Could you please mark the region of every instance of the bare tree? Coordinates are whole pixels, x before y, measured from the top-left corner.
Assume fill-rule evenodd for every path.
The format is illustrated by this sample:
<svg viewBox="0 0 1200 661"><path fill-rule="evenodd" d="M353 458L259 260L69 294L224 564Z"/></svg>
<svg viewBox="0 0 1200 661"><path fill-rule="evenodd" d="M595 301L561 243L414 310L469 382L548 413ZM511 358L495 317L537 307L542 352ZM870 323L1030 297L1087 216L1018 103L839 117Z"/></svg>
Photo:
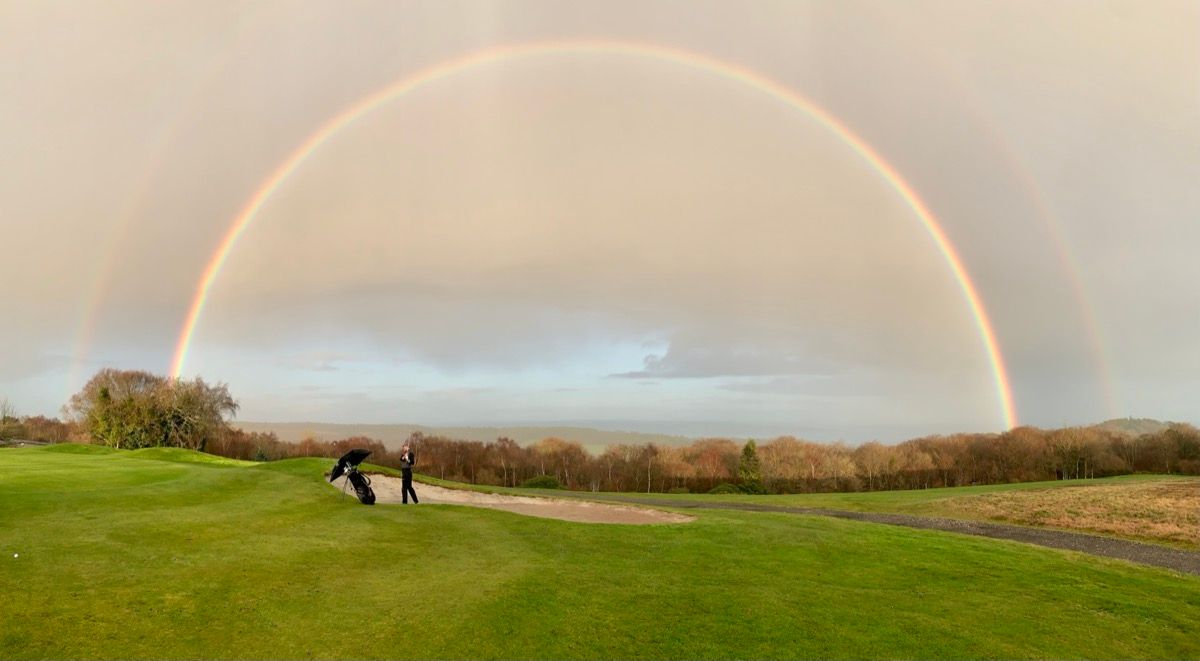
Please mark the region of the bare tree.
<svg viewBox="0 0 1200 661"><path fill-rule="evenodd" d="M19 421L16 417L15 407L5 397L0 397L0 441L3 441L18 437L20 432L19 425Z"/></svg>

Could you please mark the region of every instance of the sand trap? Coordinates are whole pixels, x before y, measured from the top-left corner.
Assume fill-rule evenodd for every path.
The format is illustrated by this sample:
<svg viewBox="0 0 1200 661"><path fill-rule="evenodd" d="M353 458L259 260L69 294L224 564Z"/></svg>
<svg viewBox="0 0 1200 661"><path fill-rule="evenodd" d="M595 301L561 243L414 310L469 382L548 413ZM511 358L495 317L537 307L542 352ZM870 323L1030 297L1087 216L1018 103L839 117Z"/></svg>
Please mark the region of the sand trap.
<svg viewBox="0 0 1200 661"><path fill-rule="evenodd" d="M653 524L681 523L693 521L694 517L662 510L568 499L501 495L438 487L414 482L414 487L421 504L453 504L498 509L525 515L586 523ZM400 478L372 474L370 478L378 503L395 504L402 502ZM340 490L344 487L345 478L340 478L331 485ZM353 494L353 489L347 489L348 493Z"/></svg>

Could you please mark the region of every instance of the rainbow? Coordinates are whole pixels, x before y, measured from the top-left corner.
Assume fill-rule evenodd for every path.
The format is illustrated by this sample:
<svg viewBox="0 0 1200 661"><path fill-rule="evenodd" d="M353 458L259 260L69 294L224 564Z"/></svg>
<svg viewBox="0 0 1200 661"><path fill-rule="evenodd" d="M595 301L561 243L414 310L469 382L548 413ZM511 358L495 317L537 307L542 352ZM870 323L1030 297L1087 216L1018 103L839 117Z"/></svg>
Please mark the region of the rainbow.
<svg viewBox="0 0 1200 661"><path fill-rule="evenodd" d="M156 178L168 158L170 150L177 141L186 121L197 112L195 102L199 99L236 54L236 48L228 48L214 52L186 93L182 95L184 111L161 123L157 130L150 133L149 148L143 173L132 185L132 192L115 216L115 229L107 233L103 249L97 252L105 257L94 263L75 340L63 398L68 399L84 382L81 371L90 358L102 305L111 293L114 272L121 254L120 247L128 237L136 220L143 212ZM254 6L241 12L236 30L229 39L230 44L234 44L270 21L265 7Z"/></svg>
<svg viewBox="0 0 1200 661"><path fill-rule="evenodd" d="M1061 224L1056 218L1040 187L1029 174L1028 168L1021 166L1020 160L1006 140L998 139L1000 154L1010 162L1010 169L1015 172L1019 182L1025 189L1027 196L1050 235L1054 248L1059 256L1059 266L1068 279L1071 291L1081 316L1089 350L1093 357L1093 364L1103 397L1107 417L1111 419L1124 417L1124 406L1120 401L1114 386L1114 380L1106 342L1097 317L1094 304L1086 289L1078 259L1070 248Z"/></svg>
<svg viewBox="0 0 1200 661"><path fill-rule="evenodd" d="M1059 258L1059 266L1068 279L1072 294L1081 316L1086 337L1104 402L1107 417L1111 419L1123 417L1125 408L1119 398L1114 386L1114 380L1106 341L1095 311L1095 306L1085 286L1079 261L1070 247L1061 224L1056 217L1041 188L1021 163L1008 141L994 133L1000 155L1007 159L1020 184L1024 187L1025 193L1047 230Z"/></svg>
<svg viewBox="0 0 1200 661"><path fill-rule="evenodd" d="M983 130L994 151L1012 174L1035 213L1035 217L1041 220L1059 257L1059 267L1068 280L1086 337L1108 418L1124 417L1124 408L1115 389L1107 343L1097 317L1094 303L1085 286L1079 262L1069 245L1066 234L1051 207L1041 187L1031 175L1030 170L998 127L994 114L980 98L973 85L966 83L959 68L948 66L944 57L939 57L925 42L917 41L913 44L923 55L923 64L936 68L959 92L958 97L968 113Z"/></svg>
<svg viewBox="0 0 1200 661"><path fill-rule="evenodd" d="M263 206L304 161L340 131L381 106L428 84L487 64L541 56L572 54L608 54L647 58L679 64L743 84L803 113L835 134L875 170L900 196L916 215L935 244L952 272L971 311L990 364L1005 429L1018 425L1009 379L992 324L977 289L955 248L928 207L908 182L877 151L837 118L813 102L780 83L758 72L702 54L667 46L608 40L574 40L527 43L486 49L437 64L400 79L350 105L310 134L259 186L237 215L209 260L197 285L178 338L171 366L171 377L178 378L182 373L191 341L211 288L232 250Z"/></svg>

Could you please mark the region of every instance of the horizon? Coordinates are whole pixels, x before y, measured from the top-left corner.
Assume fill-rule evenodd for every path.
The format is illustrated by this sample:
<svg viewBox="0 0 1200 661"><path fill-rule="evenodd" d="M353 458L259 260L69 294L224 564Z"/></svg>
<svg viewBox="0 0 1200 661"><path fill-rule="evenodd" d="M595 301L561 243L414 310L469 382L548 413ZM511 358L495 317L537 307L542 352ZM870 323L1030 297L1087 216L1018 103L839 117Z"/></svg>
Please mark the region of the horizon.
<svg viewBox="0 0 1200 661"><path fill-rule="evenodd" d="M0 87L13 102L0 107L0 140L11 159L0 167L0 220L9 249L0 263L10 313L0 328L0 395L21 415L53 415L105 366L226 383L248 419L424 420L428 426L520 426L515 421L664 430L673 435L788 435L826 440L893 442L936 433L990 433L1025 424L1049 428L1146 415L1196 424L1200 384L1200 260L1200 186L1200 5L1188 2L1114 5L912 2L750 4L664 0L636 5L518 1L492 6L301 3L295 6L129 3L121 13L99 6L12 5L0 27Z"/></svg>
<svg viewBox="0 0 1200 661"><path fill-rule="evenodd" d="M716 427L724 427L727 431L696 434L686 432L690 429L711 429L710 424L698 421L662 422L645 424L637 422L603 421L603 425L591 424L586 421L523 421L493 424L426 424L406 422L358 423L326 422L309 420L295 421L233 420L231 426L239 428L243 425L266 426L274 425L327 427L344 427L354 429L385 427L420 427L444 433L448 430L511 430L518 429L541 430L572 430L644 436L666 436L692 441L708 438L725 438L738 441L751 440L767 442L780 437L793 437L800 440L824 444L843 443L858 445L874 441L887 445L894 445L918 438L933 436L995 434L1000 432L981 430L957 430L946 432L915 433L901 437L889 438L874 436L855 438L830 438L785 431L765 431L741 433L728 431L736 428L726 423L718 423ZM1062 428L1090 427L1125 421L1146 422L1158 424L1192 424L1185 421L1163 420L1153 418L1123 417L1073 424L1039 427L1046 430ZM472 440L490 441L495 439L473 438ZM763 430L776 429L766 425Z"/></svg>

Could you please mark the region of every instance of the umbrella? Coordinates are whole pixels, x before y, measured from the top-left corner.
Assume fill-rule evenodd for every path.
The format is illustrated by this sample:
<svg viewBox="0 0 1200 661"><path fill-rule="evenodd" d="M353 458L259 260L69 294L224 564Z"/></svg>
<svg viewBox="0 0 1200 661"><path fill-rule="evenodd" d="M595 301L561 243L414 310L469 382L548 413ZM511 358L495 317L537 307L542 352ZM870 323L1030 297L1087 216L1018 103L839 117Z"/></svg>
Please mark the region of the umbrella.
<svg viewBox="0 0 1200 661"><path fill-rule="evenodd" d="M332 482L343 475L348 467L356 467L364 461L366 457L370 455L371 451L363 449L353 449L342 456L337 462L332 470L328 482Z"/></svg>

